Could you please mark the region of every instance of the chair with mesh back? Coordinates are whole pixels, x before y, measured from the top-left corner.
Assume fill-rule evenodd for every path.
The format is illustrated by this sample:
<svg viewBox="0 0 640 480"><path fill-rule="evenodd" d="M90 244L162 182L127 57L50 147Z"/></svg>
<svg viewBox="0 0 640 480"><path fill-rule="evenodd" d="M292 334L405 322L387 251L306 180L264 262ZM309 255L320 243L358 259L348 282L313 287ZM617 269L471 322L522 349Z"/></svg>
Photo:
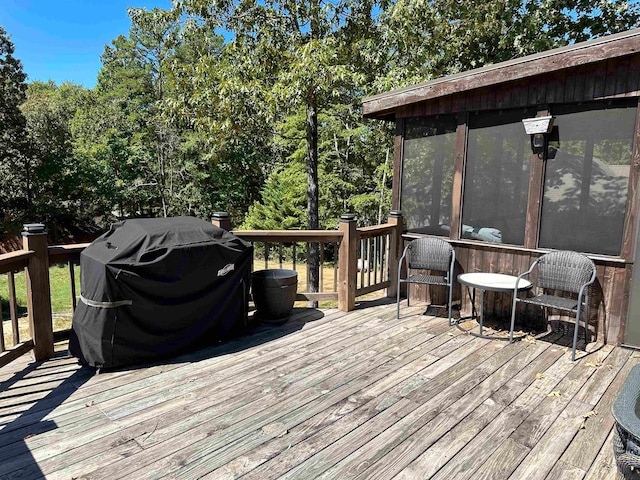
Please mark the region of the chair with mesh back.
<svg viewBox="0 0 640 480"><path fill-rule="evenodd" d="M407 305L409 306L410 284L422 284L439 285L448 287L448 313L449 325L452 325L452 306L453 272L455 261L455 253L451 245L442 239L431 237L424 237L413 240L406 246L400 259L398 268L397 303L397 317L400 317L400 289L401 283L408 283L407 292ZM403 262L406 258L407 278L402 278ZM411 270L430 270L429 274L421 273L411 274ZM443 272L443 275L435 275L434 271Z"/></svg>
<svg viewBox="0 0 640 480"><path fill-rule="evenodd" d="M528 270L519 276L514 291L510 335L510 341L513 341L516 307L518 302L567 312L576 316L573 343L572 360L575 360L575 356L581 312L584 308L585 326L585 343L588 337L588 322L589 286L594 282L596 275L596 267L592 260L584 255L571 251L554 251L541 256L535 261ZM518 298L517 286L520 279L532 273L537 266L538 276L535 286L543 293L527 298ZM575 294L578 298L568 298L563 296L551 295L555 292L567 292Z"/></svg>

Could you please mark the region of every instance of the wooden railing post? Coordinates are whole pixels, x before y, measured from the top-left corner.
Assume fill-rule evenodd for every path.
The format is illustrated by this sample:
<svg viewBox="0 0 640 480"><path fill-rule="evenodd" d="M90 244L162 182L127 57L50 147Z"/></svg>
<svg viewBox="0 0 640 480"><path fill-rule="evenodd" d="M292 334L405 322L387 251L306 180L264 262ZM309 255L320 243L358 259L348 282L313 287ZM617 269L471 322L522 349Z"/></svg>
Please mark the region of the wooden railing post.
<svg viewBox="0 0 640 480"><path fill-rule="evenodd" d="M27 301L31 333L34 344L34 357L36 361L44 360L53 356L54 352L52 316L49 271L49 263L47 239L47 235L44 224L26 224L22 233L23 239L23 249L34 251L35 255L28 259L26 271Z"/></svg>
<svg viewBox="0 0 640 480"><path fill-rule="evenodd" d="M355 214L343 214L340 219L339 229L343 234L343 238L339 248L338 287L338 308L342 311L347 312L355 309L357 265L357 227Z"/></svg>
<svg viewBox="0 0 640 480"><path fill-rule="evenodd" d="M230 231L232 230L232 225L230 215L226 212L214 212L211 222L214 225L225 230Z"/></svg>
<svg viewBox="0 0 640 480"><path fill-rule="evenodd" d="M397 295L398 269L398 263L402 253L403 244L402 239L403 227L403 219L401 211L395 210L390 212L388 223L396 227L391 235L390 233L388 265L389 271L388 273L390 284L387 290L387 296L394 299Z"/></svg>

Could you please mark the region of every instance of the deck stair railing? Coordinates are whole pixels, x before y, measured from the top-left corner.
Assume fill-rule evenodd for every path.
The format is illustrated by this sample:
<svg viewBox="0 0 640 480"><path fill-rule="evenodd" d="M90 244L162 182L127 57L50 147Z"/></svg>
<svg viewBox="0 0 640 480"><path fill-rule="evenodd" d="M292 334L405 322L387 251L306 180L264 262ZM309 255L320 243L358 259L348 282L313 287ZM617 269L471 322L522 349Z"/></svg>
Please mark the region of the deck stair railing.
<svg viewBox="0 0 640 480"><path fill-rule="evenodd" d="M386 289L389 297L395 296L397 265L401 247L403 222L400 212L392 212L387 224L358 228L355 214L342 214L338 230L236 231L232 233L255 244L254 268L306 268L304 284L308 285L308 262L305 258L311 243L319 243L320 259L320 287L318 292L304 290L298 292L298 300L314 301L337 301L339 310L348 311L355 309L357 297ZM31 350L36 361L52 357L54 350L54 340L68 336L68 330L54 332L50 283L50 265L66 264L69 274L71 311L77 305L76 274L80 253L88 244L48 246L44 224L25 224L22 250L0 255L0 275L7 274L9 316L6 322L2 320L2 306L0 302L0 368ZM30 338L21 338L19 324L20 317L16 292L16 273L23 271L25 279ZM231 231L231 221L227 214L221 212L214 215L212 223ZM12 331L5 342L5 331L7 327Z"/></svg>

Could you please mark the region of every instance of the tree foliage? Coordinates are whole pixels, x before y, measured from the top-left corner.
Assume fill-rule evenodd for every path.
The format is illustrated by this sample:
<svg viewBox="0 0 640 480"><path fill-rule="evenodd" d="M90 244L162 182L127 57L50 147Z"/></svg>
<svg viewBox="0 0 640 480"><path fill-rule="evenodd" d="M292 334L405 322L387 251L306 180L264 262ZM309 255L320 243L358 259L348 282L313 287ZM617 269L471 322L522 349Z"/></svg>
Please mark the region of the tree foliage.
<svg viewBox="0 0 640 480"><path fill-rule="evenodd" d="M389 208L392 173L392 125L362 119L360 104L364 96L638 26L640 16L638 0L577 1L559 0L469 0L174 0L171 10L129 8L131 28L105 46L97 86L89 90L73 84L27 83L7 33L0 26L0 215L17 220L67 222L69 218L107 222L115 217L188 214L206 218L220 210L230 211L236 223L252 228L334 228L341 213L356 212L362 225L382 222Z"/></svg>
<svg viewBox="0 0 640 480"><path fill-rule="evenodd" d="M320 115L326 110L331 111L335 105L358 98L352 93L361 87L362 76L357 65L347 53L353 51L353 44L367 31L363 24L368 20L371 26L373 2L369 0L342 0L334 1L312 0L253 0L238 2L199 0L185 0L182 4L183 13L194 17L197 24L208 30L219 28L233 32L234 36L224 50L225 57L222 90L226 98L231 98L230 111L237 111L238 99L246 110L244 117L251 123L257 118L262 125L273 130L293 116L304 112L304 128L284 140L304 139L304 151L306 171L306 227L313 230L320 227L320 192L318 175L320 159ZM316 291L319 280L318 246L312 245L309 283L310 291Z"/></svg>
<svg viewBox="0 0 640 480"><path fill-rule="evenodd" d="M378 92L527 55L572 43L626 30L638 26L640 17L638 1L616 0L606 1L534 0L523 2L519 0L466 1L450 0L398 0L380 13L380 28L383 47L372 51L379 73L374 90Z"/></svg>
<svg viewBox="0 0 640 480"><path fill-rule="evenodd" d="M10 222L16 218L20 219L23 212L29 209L30 191L29 145L26 139L26 121L19 107L26 98L26 76L23 71L21 62L14 57L14 46L4 28L0 25L0 211L1 221Z"/></svg>
<svg viewBox="0 0 640 480"><path fill-rule="evenodd" d="M81 86L67 83L58 86L54 83L33 82L28 85L26 101L22 104L21 109L25 118L30 148L25 168L29 168L31 212L32 217L51 225L50 230L58 224L73 222L75 218L79 222L87 219L84 210L82 193L83 189L82 182L83 173L74 156L71 122L79 106L83 102L84 90Z"/></svg>

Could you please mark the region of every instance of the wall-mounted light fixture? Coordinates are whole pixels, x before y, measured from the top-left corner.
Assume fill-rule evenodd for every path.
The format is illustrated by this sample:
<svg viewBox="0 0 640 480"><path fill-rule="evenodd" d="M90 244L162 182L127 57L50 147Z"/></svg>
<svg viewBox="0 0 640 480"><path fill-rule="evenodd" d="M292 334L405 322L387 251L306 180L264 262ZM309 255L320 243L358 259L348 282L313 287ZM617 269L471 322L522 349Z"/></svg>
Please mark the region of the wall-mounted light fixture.
<svg viewBox="0 0 640 480"><path fill-rule="evenodd" d="M542 117L536 117L524 119L522 121L527 134L531 135L531 143L533 152L539 155L543 153L545 148L547 134L551 133L553 126L553 116L544 116Z"/></svg>

